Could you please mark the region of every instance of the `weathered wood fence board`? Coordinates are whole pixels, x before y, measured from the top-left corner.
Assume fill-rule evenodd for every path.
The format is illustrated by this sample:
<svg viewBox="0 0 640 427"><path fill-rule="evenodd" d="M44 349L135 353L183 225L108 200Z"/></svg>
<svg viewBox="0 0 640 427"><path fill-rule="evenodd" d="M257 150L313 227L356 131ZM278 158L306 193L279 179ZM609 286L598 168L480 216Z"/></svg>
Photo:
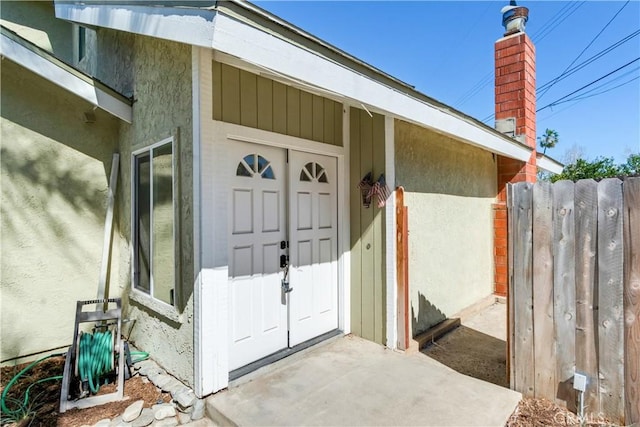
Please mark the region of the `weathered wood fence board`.
<svg viewBox="0 0 640 427"><path fill-rule="evenodd" d="M552 189L550 182L542 182L533 187L533 289L533 317L535 319L533 343L540 343L547 340L547 345L534 345L535 375L535 392L547 395L554 395L556 387L556 341L547 338L554 336L554 319L553 262Z"/></svg>
<svg viewBox="0 0 640 427"><path fill-rule="evenodd" d="M622 204L622 189L621 182L617 179L606 179L598 182L598 324L599 395L600 405L600 411L607 414L624 416L623 398L624 388L623 378L624 374L623 335L624 328L623 319L623 294L622 281L623 277Z"/></svg>
<svg viewBox="0 0 640 427"><path fill-rule="evenodd" d="M569 181L560 181L553 186L553 207L554 247L553 251L555 262L560 268L553 268L554 296L554 307L556 366L556 380L558 384L556 399L570 409L575 411L575 392L572 385L575 365L576 292L575 283L575 229L574 184Z"/></svg>
<svg viewBox="0 0 640 427"><path fill-rule="evenodd" d="M624 281L626 285L624 289L625 348L625 418L627 424L640 423L640 179L626 181L624 187L624 261Z"/></svg>
<svg viewBox="0 0 640 427"><path fill-rule="evenodd" d="M532 255L533 231L532 204L533 200L532 193L533 185L524 182L513 194L511 210L514 212L512 221L512 248L522 248L514 252L512 262L512 283L520 285L509 290L512 296L514 309L513 338L514 364L515 368L513 380L515 389L527 396L533 396L535 388L533 332L533 302L532 271L533 259Z"/></svg>
<svg viewBox="0 0 640 427"><path fill-rule="evenodd" d="M598 381L596 335L596 329L594 322L597 316L596 285L596 254L597 232L597 183L592 180L586 180L575 183L576 221L575 225L576 253L576 330L575 334L576 346L576 371L586 375L590 380L584 395L584 403L587 408L598 408Z"/></svg>
<svg viewBox="0 0 640 427"><path fill-rule="evenodd" d="M520 183L508 187L510 272L509 297L510 360L511 386L525 395L555 400L576 411L577 395L573 387L574 372L587 375L588 381L584 396L585 414L592 417L604 416L615 422L631 424L640 420L640 177L623 180L607 179L597 183L592 180L538 184Z"/></svg>

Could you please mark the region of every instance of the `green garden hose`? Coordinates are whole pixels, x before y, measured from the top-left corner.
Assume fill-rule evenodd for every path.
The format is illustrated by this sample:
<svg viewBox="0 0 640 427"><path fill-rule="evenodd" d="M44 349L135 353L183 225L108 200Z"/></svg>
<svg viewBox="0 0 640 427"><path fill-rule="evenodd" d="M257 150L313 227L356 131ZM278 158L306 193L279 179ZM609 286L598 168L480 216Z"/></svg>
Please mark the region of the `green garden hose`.
<svg viewBox="0 0 640 427"><path fill-rule="evenodd" d="M131 351L130 354L133 358L133 356L139 356L131 361L133 362L134 364L140 362L149 358L149 353L141 351Z"/></svg>
<svg viewBox="0 0 640 427"><path fill-rule="evenodd" d="M93 334L85 333L81 335L79 346L79 353L77 362L79 375L82 382L88 382L90 390L93 394L97 393L100 386L100 378L114 370L113 361L113 342L112 333L109 329L103 332L98 331Z"/></svg>
<svg viewBox="0 0 640 427"><path fill-rule="evenodd" d="M13 403L17 405L17 408L11 410L7 405L7 396L10 389L18 380L20 377L36 365L41 362L49 358L65 355L63 354L54 354L46 356L31 363L14 376L5 387L0 398L0 405L3 417L18 420L29 415L29 393L32 387L40 383L57 380L62 380L63 376L55 376L38 380L38 381L30 385L25 392L23 401L21 402L15 399L8 399Z"/></svg>

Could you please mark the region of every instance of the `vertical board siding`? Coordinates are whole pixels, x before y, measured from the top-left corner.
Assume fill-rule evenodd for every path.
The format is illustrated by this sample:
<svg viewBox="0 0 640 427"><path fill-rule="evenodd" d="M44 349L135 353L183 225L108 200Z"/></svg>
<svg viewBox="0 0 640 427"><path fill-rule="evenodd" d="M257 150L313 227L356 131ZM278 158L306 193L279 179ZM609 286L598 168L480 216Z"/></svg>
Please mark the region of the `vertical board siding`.
<svg viewBox="0 0 640 427"><path fill-rule="evenodd" d="M237 124L241 124L241 118L240 79L240 71L239 69L222 64L221 69L221 76L220 80L221 84L220 92L221 103L221 107L219 112L220 120L231 123ZM214 118L218 119L216 116L216 112L214 109ZM214 92L217 89L214 85Z"/></svg>
<svg viewBox="0 0 640 427"><path fill-rule="evenodd" d="M526 395L556 400L574 411L577 395L573 388L574 371L587 376L587 386L584 395L585 416L589 419L603 416L615 423L631 425L640 421L640 253L640 178L606 179L598 183L592 180L536 184L518 183L508 187L509 211L510 303L511 359L512 387Z"/></svg>
<svg viewBox="0 0 640 427"><path fill-rule="evenodd" d="M240 123L249 127L256 128L258 125L258 101L257 80L257 76L241 69L240 74Z"/></svg>
<svg viewBox="0 0 640 427"><path fill-rule="evenodd" d="M534 365L533 307L532 246L532 231L533 227L532 208L532 192L533 188L530 183L519 183L514 185L512 212L513 236L512 235L514 248L522 249L514 252L512 261L514 286L512 295L514 308L514 336L515 370L514 381L515 389L525 396L533 396L535 380Z"/></svg>
<svg viewBox="0 0 640 427"><path fill-rule="evenodd" d="M338 146L342 146L342 104L329 99L300 90L229 65L212 61L213 103L213 119L316 141Z"/></svg>
<svg viewBox="0 0 640 427"><path fill-rule="evenodd" d="M385 309L386 306L385 269L381 267L386 265L385 248L385 219L386 215L383 215L384 209L377 208L377 204L372 204L371 208L374 212L374 221L373 264L375 267L377 275L374 282L374 341L385 345L386 333ZM376 115L373 119L373 124L372 128L373 136L373 162L374 180L378 179L379 175L385 170L385 127L384 116Z"/></svg>
<svg viewBox="0 0 640 427"><path fill-rule="evenodd" d="M576 304L575 277L575 245L574 186L572 182L566 181L560 181L553 186L553 252L555 265L553 271L554 295L554 308L556 367L556 380L558 391L556 396L557 402L575 411L575 391L573 387L573 379L575 364L575 337L576 317L575 308Z"/></svg>
<svg viewBox="0 0 640 427"><path fill-rule="evenodd" d="M313 95L303 91L299 91L299 97L300 132L300 137L306 139L313 139Z"/></svg>
<svg viewBox="0 0 640 427"><path fill-rule="evenodd" d="M359 231L362 239L361 254L360 254L362 262L361 269L362 291L361 301L362 309L362 337L373 341L375 338L374 326L375 320L375 299L374 286L375 274L373 261L374 247L374 234L375 230L373 224L375 209L375 205L373 204L368 208L361 207L358 211L361 218L361 228ZM360 159L359 170L359 176L362 177L372 171L373 163L373 131L372 122L363 110L357 110L356 114L360 115L360 152L356 157Z"/></svg>
<svg viewBox="0 0 640 427"><path fill-rule="evenodd" d="M384 152L384 116L375 114L372 118L362 109L350 108L350 151L351 173L349 185L353 188L350 210L351 232L351 289L352 332L365 338L383 344L386 338L385 297L385 266L384 249L385 245L384 224L384 209L379 209L374 201L369 208L364 208L360 191L356 189L358 184L367 173L371 172L376 180L384 170L385 161Z"/></svg>
<svg viewBox="0 0 640 427"><path fill-rule="evenodd" d="M274 131L274 111L279 105L275 104L273 98L274 86L272 81L262 77L257 77L257 98L256 102L257 110L257 128L269 131Z"/></svg>
<svg viewBox="0 0 640 427"><path fill-rule="evenodd" d="M640 422L640 179L626 181L624 187L624 252L625 256L624 263L624 303L625 339L625 422L630 425Z"/></svg>
<svg viewBox="0 0 640 427"><path fill-rule="evenodd" d="M360 154L361 150L360 116L356 109L351 109L349 127L350 135L349 139L350 149L350 176L349 185L352 190L350 200L350 237L351 259L351 329L353 333L359 336L363 336L362 327L362 245L361 233L362 225L360 212L362 204L361 192L356 188L361 179Z"/></svg>
<svg viewBox="0 0 640 427"><path fill-rule="evenodd" d="M287 111L289 107L287 103L287 88L284 84L277 82L272 82L272 131L278 133L287 134ZM263 108L267 109L268 105Z"/></svg>
<svg viewBox="0 0 640 427"><path fill-rule="evenodd" d="M556 346L554 334L554 317L553 256L552 189L551 184L547 182L543 182L533 187L533 240L535 244L533 248L533 316L536 320L534 331L534 358L536 362L535 377L535 390L546 395L554 395L556 387Z"/></svg>

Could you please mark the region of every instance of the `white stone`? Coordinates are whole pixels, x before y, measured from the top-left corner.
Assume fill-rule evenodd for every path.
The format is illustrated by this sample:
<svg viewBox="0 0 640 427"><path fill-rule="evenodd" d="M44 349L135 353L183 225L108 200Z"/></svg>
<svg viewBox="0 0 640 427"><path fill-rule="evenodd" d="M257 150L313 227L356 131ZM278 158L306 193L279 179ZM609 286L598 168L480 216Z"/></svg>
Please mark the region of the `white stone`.
<svg viewBox="0 0 640 427"><path fill-rule="evenodd" d="M139 417L132 421L132 427L145 427L151 424L154 420L154 413L152 409L150 408L144 408L141 413Z"/></svg>
<svg viewBox="0 0 640 427"><path fill-rule="evenodd" d="M159 404L153 406L152 409L154 413L154 418L157 420L162 420L169 417L176 417L176 411L173 405L169 404Z"/></svg>
<svg viewBox="0 0 640 427"><path fill-rule="evenodd" d="M109 427L131 427L131 423L123 421L123 420L122 416L119 416L119 417L112 419L110 423Z"/></svg>
<svg viewBox="0 0 640 427"><path fill-rule="evenodd" d="M193 405L197 398L193 392L189 389L185 390L187 391L180 392L173 396L174 398L178 403L178 404L184 408L186 408Z"/></svg>
<svg viewBox="0 0 640 427"><path fill-rule="evenodd" d="M130 422L139 417L143 408L144 400L138 400L132 404L127 407L122 415L122 420L125 422Z"/></svg>
<svg viewBox="0 0 640 427"><path fill-rule="evenodd" d="M171 376L167 375L159 375L154 383L157 387L158 387L162 389L164 388L166 384L170 383L173 379Z"/></svg>
<svg viewBox="0 0 640 427"><path fill-rule="evenodd" d="M179 412L177 417L180 424L186 424L190 422L191 421L191 417L190 414L182 413Z"/></svg>
<svg viewBox="0 0 640 427"><path fill-rule="evenodd" d="M171 427L178 426L179 422L177 418L175 417L170 417L160 420L156 420L152 425L152 427Z"/></svg>
<svg viewBox="0 0 640 427"><path fill-rule="evenodd" d="M167 392L172 393L172 394L185 387L182 383L175 379L173 377L172 380L166 384L161 387L163 391Z"/></svg>
<svg viewBox="0 0 640 427"><path fill-rule="evenodd" d="M109 419L103 419L94 424L94 427L109 427L111 422L111 420Z"/></svg>

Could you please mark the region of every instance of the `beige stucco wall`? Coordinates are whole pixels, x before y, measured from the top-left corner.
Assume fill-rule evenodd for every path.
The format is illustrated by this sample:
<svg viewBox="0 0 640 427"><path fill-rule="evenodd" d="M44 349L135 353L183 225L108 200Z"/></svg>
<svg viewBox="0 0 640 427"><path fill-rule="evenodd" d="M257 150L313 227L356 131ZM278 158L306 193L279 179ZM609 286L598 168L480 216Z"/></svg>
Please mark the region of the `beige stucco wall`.
<svg viewBox="0 0 640 427"><path fill-rule="evenodd" d="M492 154L488 152L457 141L451 138L396 119L395 126L395 157L397 184L405 187L405 202L408 207L409 223L409 276L413 334L416 335L455 313L489 295L493 292L493 235L491 207L496 195L496 165Z"/></svg>
<svg viewBox="0 0 640 427"><path fill-rule="evenodd" d="M2 1L0 8L0 21L2 25L15 32L23 38L45 50L50 52L67 63L71 64L73 59L72 24L62 20L55 19L53 1Z"/></svg>
<svg viewBox="0 0 640 427"><path fill-rule="evenodd" d="M95 123L84 123L83 112L92 110L92 106L66 91L5 59L1 68L1 131L0 160L1 164L0 241L1 360L69 345L73 336L76 300L96 298L102 251L107 190L112 154L117 148L119 121L103 111L97 109ZM118 276L117 263L112 268L112 278Z"/></svg>
<svg viewBox="0 0 640 427"><path fill-rule="evenodd" d="M134 94L133 124L123 123L120 130L121 174L122 182L126 183L118 193L119 217L119 232L122 238L120 283L125 287L124 297L127 301L127 316L132 320L130 338L138 347L150 353L152 358L178 378L193 386L193 281L192 166L192 97L191 74L191 47L177 43L102 29L97 30L98 55L96 66L98 78L125 94ZM130 249L131 231L131 168L132 152L172 136L176 138L174 148L174 159L175 171L179 180L176 198L180 215L177 244L180 248L179 265L180 276L176 284L176 292L183 301L175 310L166 305L153 303L130 291L131 277Z"/></svg>

